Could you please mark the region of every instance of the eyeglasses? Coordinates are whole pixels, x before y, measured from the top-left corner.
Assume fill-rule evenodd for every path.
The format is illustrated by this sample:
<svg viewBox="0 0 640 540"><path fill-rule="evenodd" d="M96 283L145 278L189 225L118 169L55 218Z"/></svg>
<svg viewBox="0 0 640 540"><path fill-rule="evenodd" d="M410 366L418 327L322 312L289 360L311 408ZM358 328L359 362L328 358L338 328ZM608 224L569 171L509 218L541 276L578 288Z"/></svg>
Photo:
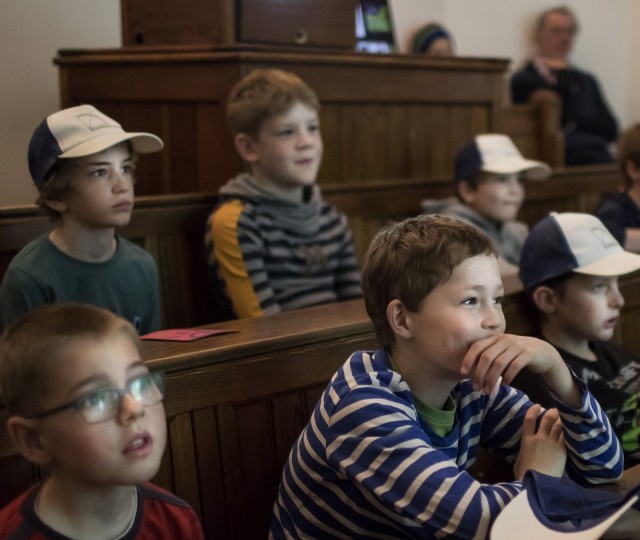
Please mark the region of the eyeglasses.
<svg viewBox="0 0 640 540"><path fill-rule="evenodd" d="M85 421L91 424L103 422L115 417L121 409L125 394L131 395L135 400L144 406L151 406L163 400L165 390L164 373L160 372L152 372L143 374L132 379L128 382L124 389L114 388L103 388L88 393L72 401L49 410L32 415L28 418L40 419L57 413L72 408L80 412Z"/></svg>

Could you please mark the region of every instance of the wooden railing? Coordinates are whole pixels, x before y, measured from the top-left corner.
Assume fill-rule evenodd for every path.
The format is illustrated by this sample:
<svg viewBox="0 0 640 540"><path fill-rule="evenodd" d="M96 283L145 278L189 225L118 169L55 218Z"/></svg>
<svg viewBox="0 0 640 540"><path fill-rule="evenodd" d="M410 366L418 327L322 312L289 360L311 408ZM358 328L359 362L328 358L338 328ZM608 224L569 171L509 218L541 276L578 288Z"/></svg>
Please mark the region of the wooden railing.
<svg viewBox="0 0 640 540"><path fill-rule="evenodd" d="M196 194L162 195L136 198L135 207L130 224L117 231L123 236L142 246L154 256L159 267L163 317L163 326L168 327L197 325L216 319L211 310L211 281L205 261L203 236L207 217L215 202L215 194ZM0 208L0 277L18 251L37 236L51 229L53 225L34 205Z"/></svg>
<svg viewBox="0 0 640 540"><path fill-rule="evenodd" d="M193 505L201 517L208 538L252 539L266 538L269 518L282 468L292 444L309 417L319 396L333 373L354 350L377 348L377 341L361 300L356 300L279 314L265 318L226 322L214 326L236 332L188 343L166 342L143 342L143 357L150 367L167 372L167 391L165 403L169 433L168 443L160 471L154 481L173 491ZM2 486L0 504L7 501L40 477L40 473L16 455L4 429L4 410L0 408L0 475ZM621 289L627 300L616 339L640 355L640 338L636 330L640 324L640 275L635 275L622 281ZM534 326L524 292L508 293L503 304L508 332L523 334L532 333Z"/></svg>
<svg viewBox="0 0 640 540"><path fill-rule="evenodd" d="M417 214L421 211L421 200L425 198L440 198L454 196L454 186L451 178L429 179L412 179L391 178L381 181L326 184L322 186L323 195L327 200L346 213L353 231L358 259L362 261L371 238L382 224L390 220ZM618 168L612 165L554 168L551 177L544 181L527 183L525 200L518 218L531 226L552 211L593 212L601 198L618 190L624 181Z"/></svg>
<svg viewBox="0 0 640 540"><path fill-rule="evenodd" d="M117 232L146 248L156 259L160 273L164 327L190 326L218 320L211 307L211 279L205 261L203 241L207 215L213 207L217 196L207 193L143 196L137 198L130 224ZM358 260L362 261L370 240L381 225L390 220L418 214L421 210L420 201L424 198L446 197L453 195L453 182L448 179L411 179L391 178L383 181L325 184L322 189L324 197L347 215L353 233ZM551 210L592 212L601 196L615 192L622 182L620 171L615 166L592 166L555 169L551 178L545 181L528 183L526 199L519 217L531 226ZM18 251L37 236L53 226L32 204L28 206L0 208L0 277Z"/></svg>

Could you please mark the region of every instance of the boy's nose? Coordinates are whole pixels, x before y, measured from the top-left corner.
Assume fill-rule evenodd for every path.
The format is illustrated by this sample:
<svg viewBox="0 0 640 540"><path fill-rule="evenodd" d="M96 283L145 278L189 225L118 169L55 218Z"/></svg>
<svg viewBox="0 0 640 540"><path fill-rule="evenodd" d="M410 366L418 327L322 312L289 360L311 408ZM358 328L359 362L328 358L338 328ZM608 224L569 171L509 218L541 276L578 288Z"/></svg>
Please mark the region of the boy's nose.
<svg viewBox="0 0 640 540"><path fill-rule="evenodd" d="M145 414L145 409L143 404L138 401L129 394L125 393L122 399L122 402L119 414L120 421L124 424L128 424Z"/></svg>
<svg viewBox="0 0 640 540"><path fill-rule="evenodd" d="M130 179L127 175L120 172L116 172L112 188L115 193L121 193L129 191L132 187L132 183Z"/></svg>
<svg viewBox="0 0 640 540"><path fill-rule="evenodd" d="M297 140L297 142L299 146L308 146L313 144L314 140L314 135L311 133L304 130L302 130L299 134Z"/></svg>
<svg viewBox="0 0 640 540"><path fill-rule="evenodd" d="M492 330L496 330L500 328L504 321L504 316L502 310L497 307L493 305L484 310L482 321L482 327L486 329Z"/></svg>
<svg viewBox="0 0 640 540"><path fill-rule="evenodd" d="M610 302L614 307L621 308L624 306L625 302L624 298L621 293L619 289L619 288L616 287L612 290Z"/></svg>

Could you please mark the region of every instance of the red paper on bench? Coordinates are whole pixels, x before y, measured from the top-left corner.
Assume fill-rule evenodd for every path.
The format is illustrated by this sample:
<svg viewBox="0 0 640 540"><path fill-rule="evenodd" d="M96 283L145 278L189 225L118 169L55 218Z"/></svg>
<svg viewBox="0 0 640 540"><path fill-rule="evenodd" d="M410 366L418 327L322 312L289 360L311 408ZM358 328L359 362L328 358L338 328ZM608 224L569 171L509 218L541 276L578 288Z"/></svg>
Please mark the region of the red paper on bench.
<svg viewBox="0 0 640 540"><path fill-rule="evenodd" d="M193 329L186 328L182 329L170 329L162 330L146 334L140 337L141 339L150 340L179 341L192 341L211 336L236 332L235 330L215 329Z"/></svg>

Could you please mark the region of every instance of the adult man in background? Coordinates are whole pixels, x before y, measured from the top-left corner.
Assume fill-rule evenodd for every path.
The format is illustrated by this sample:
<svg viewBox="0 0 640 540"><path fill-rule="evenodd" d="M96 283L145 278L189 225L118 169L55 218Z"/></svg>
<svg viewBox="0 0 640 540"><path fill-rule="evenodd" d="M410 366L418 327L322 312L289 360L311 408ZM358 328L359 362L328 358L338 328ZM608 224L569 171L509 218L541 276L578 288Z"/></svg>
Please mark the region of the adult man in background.
<svg viewBox="0 0 640 540"><path fill-rule="evenodd" d="M573 66L568 59L578 27L574 13L568 7L556 7L543 12L537 23L536 34L537 55L527 63L525 67L513 75L511 82L513 103L526 103L537 89L547 89L556 92L562 100L562 128L565 138L565 165L579 165L599 163L609 163L613 161L608 145L616 139L618 129L616 120L610 111L601 93L598 82L592 75Z"/></svg>

